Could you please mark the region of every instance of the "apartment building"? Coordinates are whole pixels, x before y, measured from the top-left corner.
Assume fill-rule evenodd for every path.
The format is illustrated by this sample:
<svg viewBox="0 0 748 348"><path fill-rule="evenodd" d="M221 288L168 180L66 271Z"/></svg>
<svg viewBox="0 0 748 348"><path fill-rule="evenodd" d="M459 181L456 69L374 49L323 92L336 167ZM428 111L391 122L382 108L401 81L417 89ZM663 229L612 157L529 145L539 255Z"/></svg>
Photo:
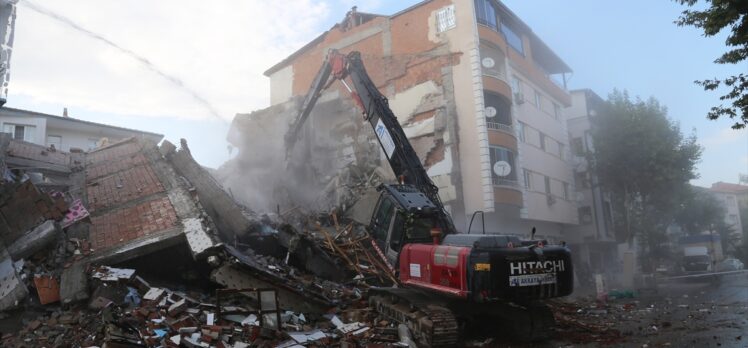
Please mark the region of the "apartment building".
<svg viewBox="0 0 748 348"><path fill-rule="evenodd" d="M150 140L157 143L164 137L159 134L103 124L68 117L66 110L62 116L6 107L1 107L0 112L0 131L11 134L15 140L22 140L44 146L55 146L57 150L68 151L72 148L76 148L86 151L93 149L104 141L113 143L126 138L133 137Z"/></svg>
<svg viewBox="0 0 748 348"><path fill-rule="evenodd" d="M725 214L724 221L734 229L739 237L738 243L742 243L743 231L743 220L741 222L740 209L748 206L748 186L721 182L718 182L713 184L708 190L721 202L725 209Z"/></svg>
<svg viewBox="0 0 748 348"><path fill-rule="evenodd" d="M604 191L599 184L598 178L590 167L585 155L594 151L594 146L591 135L592 121L600 112L604 112L603 106L605 102L599 95L588 89L570 91L572 101L571 106L565 110L565 114L570 141L570 152L574 173L575 191L578 207L579 225L570 228L572 237L568 240L574 250L577 261L586 262L594 273L615 269L618 264L618 244L615 238L613 226L612 207L609 193Z"/></svg>
<svg viewBox="0 0 748 348"><path fill-rule="evenodd" d="M460 229L466 231L473 213L482 210L487 233L507 233L528 235L533 227L537 228L537 235L557 241L567 239L566 229L578 223L575 190L564 111L571 103L571 97L565 87L565 77L572 71L525 23L500 2L492 0L426 0L392 15L381 15L350 10L342 21L265 72L270 79L272 108L277 108L306 93L328 50L337 49L343 52L359 51L373 81L385 95L429 174L440 189L441 197ZM335 87L322 97L320 102L349 99L345 90ZM241 124L240 115L235 120L229 138L233 138ZM482 225L478 215L471 231L479 234Z"/></svg>

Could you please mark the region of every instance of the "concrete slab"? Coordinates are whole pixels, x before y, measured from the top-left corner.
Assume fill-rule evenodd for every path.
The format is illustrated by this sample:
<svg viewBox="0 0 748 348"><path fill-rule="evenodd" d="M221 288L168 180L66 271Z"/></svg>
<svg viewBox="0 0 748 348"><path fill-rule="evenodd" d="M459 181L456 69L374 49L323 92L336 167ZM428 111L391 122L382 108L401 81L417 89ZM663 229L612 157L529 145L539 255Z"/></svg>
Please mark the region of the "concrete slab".
<svg viewBox="0 0 748 348"><path fill-rule="evenodd" d="M79 262L64 270L61 276L60 287L60 297L63 304L68 304L88 299L88 278L85 271L87 266L83 263Z"/></svg>
<svg viewBox="0 0 748 348"><path fill-rule="evenodd" d="M28 291L25 286L21 281L17 273L10 255L4 247L0 245L0 311L6 310L16 307L20 301L28 295Z"/></svg>

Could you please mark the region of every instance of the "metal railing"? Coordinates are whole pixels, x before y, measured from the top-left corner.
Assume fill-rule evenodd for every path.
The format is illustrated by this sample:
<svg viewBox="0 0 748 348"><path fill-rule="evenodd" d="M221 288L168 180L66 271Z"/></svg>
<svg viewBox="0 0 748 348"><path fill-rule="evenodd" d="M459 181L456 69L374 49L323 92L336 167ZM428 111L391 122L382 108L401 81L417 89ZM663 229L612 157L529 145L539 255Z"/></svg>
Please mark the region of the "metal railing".
<svg viewBox="0 0 748 348"><path fill-rule="evenodd" d="M492 179L493 185L498 186L503 186L507 187L518 188L520 187L519 182L515 179L509 179L501 178L494 176Z"/></svg>
<svg viewBox="0 0 748 348"><path fill-rule="evenodd" d="M503 131L508 133L515 136L513 127L514 126L496 122L491 122L487 121L486 124L488 129L493 129Z"/></svg>

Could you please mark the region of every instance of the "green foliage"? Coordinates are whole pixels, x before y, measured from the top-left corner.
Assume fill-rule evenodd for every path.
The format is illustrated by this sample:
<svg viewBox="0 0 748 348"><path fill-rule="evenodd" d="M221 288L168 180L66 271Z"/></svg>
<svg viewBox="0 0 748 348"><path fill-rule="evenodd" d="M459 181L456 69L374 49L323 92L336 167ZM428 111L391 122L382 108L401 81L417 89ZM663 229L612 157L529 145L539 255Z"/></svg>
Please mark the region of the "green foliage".
<svg viewBox="0 0 748 348"><path fill-rule="evenodd" d="M727 27L731 31L726 40L726 45L731 48L713 62L719 64L737 64L748 58L748 2L744 0L704 0L708 7L703 10L686 9L675 23L680 26L691 26L702 29L706 37L714 36ZM722 116L736 119L733 128L738 129L745 127L748 122L748 74L741 74L721 79L714 78L695 82L708 91L714 90L721 86L727 87L730 91L719 98L723 101L729 101L732 103L726 106L722 105L712 107L707 115L708 119L717 119ZM699 0L675 0L682 5L693 7Z"/></svg>
<svg viewBox="0 0 748 348"><path fill-rule="evenodd" d="M666 240L665 231L676 215L684 195L688 193L688 181L697 177L694 171L695 164L699 161L702 149L696 142L696 135L684 136L681 132L679 125L668 118L666 108L653 98L646 100L632 100L626 92L614 91L609 97L606 109L593 119L593 133L594 151L588 157L603 187L612 194L617 223L616 230L619 240L631 240L637 235L645 251L644 256L653 262L668 256L661 246Z"/></svg>

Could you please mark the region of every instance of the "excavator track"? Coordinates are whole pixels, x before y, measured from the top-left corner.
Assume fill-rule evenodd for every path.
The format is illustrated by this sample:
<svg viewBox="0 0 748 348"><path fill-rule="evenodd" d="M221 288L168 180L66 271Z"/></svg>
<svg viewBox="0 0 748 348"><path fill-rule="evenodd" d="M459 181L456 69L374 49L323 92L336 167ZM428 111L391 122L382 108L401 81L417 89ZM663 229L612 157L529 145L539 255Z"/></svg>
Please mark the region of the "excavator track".
<svg viewBox="0 0 748 348"><path fill-rule="evenodd" d="M369 295L369 303L382 315L399 323L405 324L413 335L419 346L439 348L456 346L459 339L459 329L457 319L451 310L435 301L430 297L406 289L388 288L381 288Z"/></svg>

